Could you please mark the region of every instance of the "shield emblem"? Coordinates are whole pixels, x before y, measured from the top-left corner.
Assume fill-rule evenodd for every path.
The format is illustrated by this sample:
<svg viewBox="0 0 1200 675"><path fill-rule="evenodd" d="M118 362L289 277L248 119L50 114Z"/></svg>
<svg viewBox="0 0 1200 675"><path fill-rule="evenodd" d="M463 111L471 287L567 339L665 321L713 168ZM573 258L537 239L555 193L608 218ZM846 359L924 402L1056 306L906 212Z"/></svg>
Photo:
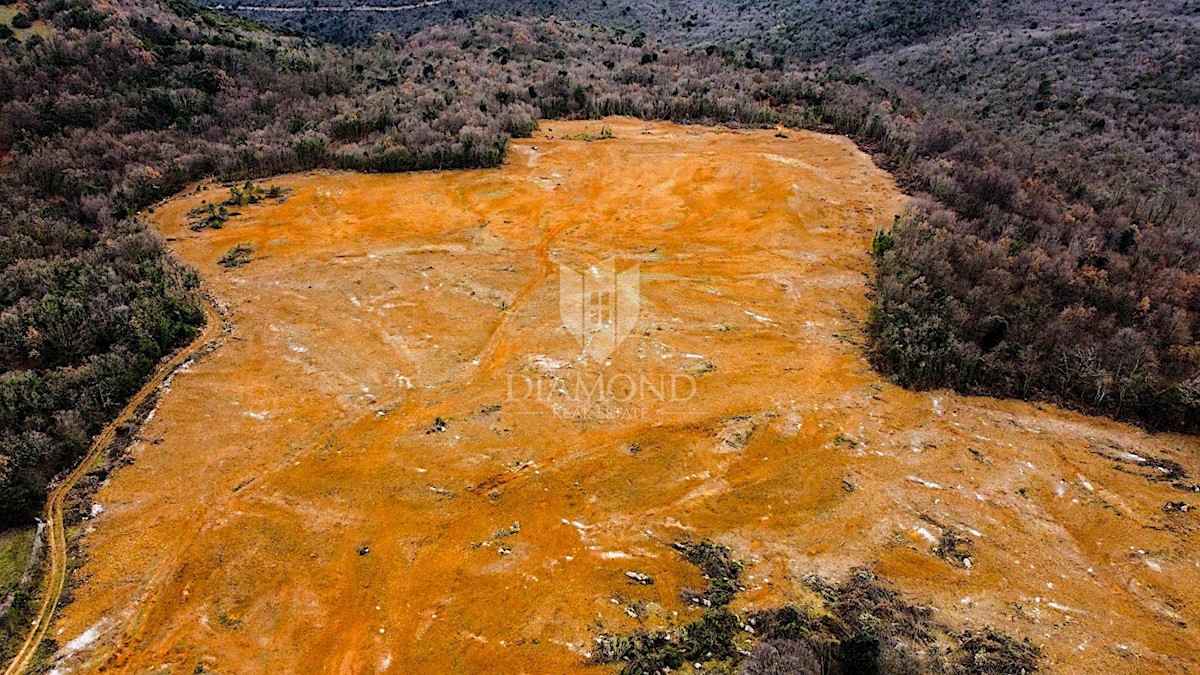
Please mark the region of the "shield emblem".
<svg viewBox="0 0 1200 675"><path fill-rule="evenodd" d="M636 265L619 273L616 272L616 258L609 258L598 265L590 266L585 272L579 273L564 265L560 265L560 313L563 325L581 346L583 355L597 363L602 363L636 327L640 311L640 267Z"/></svg>

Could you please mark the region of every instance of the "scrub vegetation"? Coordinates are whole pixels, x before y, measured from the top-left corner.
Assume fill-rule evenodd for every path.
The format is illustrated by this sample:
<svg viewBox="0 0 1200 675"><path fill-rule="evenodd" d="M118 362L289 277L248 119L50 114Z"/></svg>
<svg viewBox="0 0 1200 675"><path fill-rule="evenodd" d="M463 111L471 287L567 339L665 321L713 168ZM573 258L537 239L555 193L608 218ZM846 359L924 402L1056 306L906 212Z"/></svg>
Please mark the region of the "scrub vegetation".
<svg viewBox="0 0 1200 675"><path fill-rule="evenodd" d="M930 608L909 604L896 589L866 568L853 569L843 583L833 584L812 573L803 580L813 599L811 606L788 605L736 614L727 607L737 591L742 565L733 560L728 549L706 540L698 543L682 542L675 545L686 560L701 569L711 588L704 595L714 597L700 617L675 630L639 630L626 635L601 634L593 660L601 664L620 664L623 675L652 675L692 665L696 671L758 675L819 675L849 673L903 674L912 673L949 673L977 675L1034 673L1042 650L1026 640L1017 640L993 628L955 632L937 623Z"/></svg>

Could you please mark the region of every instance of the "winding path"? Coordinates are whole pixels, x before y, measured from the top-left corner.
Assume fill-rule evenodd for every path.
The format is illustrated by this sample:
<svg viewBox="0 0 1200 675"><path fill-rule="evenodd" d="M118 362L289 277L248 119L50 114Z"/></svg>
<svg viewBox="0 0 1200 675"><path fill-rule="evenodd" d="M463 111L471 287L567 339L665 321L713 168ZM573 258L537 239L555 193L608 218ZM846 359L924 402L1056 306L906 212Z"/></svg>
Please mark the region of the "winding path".
<svg viewBox="0 0 1200 675"><path fill-rule="evenodd" d="M158 367L153 375L120 412L94 439L85 457L67 477L52 488L46 505L47 549L50 566L46 578L46 585L41 606L30 627L24 643L6 669L3 675L18 675L28 669L53 620L65 584L67 565L67 549L65 525L63 521L65 499L81 478L94 468L115 436L118 427L136 416L138 409L173 372L212 342L222 329L223 321L213 302L205 297L203 308L206 320L203 330L192 342Z"/></svg>
<svg viewBox="0 0 1200 675"><path fill-rule="evenodd" d="M345 7L341 6L303 6L299 7L262 5L230 5L218 4L212 8L220 10L255 12L292 13L325 12L330 13L367 12L402 12L444 4L453 0L426 0L421 2L399 5L366 5Z"/></svg>

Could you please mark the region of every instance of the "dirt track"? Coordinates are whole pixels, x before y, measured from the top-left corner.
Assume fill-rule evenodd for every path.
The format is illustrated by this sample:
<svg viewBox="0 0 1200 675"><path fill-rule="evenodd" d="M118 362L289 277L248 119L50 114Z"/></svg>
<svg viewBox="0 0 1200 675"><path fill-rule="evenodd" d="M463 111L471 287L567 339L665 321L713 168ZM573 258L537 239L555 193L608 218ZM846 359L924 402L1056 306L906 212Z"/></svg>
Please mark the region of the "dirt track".
<svg viewBox="0 0 1200 675"><path fill-rule="evenodd" d="M67 559L66 531L63 518L65 501L80 479L94 468L114 439L117 429L133 419L144 402L158 390L165 380L210 343L219 333L222 323L216 309L206 304L204 308L206 323L202 331L188 346L181 349L158 367L150 379L131 399L123 410L96 436L83 459L64 479L52 486L47 500L45 522L48 568L44 577L39 611L32 621L28 635L16 654L6 667L5 675L18 675L28 669L51 625L60 601L66 579ZM39 525L39 535L44 529Z"/></svg>
<svg viewBox="0 0 1200 675"><path fill-rule="evenodd" d="M277 179L295 191L283 205L247 207L221 230L187 230L186 211L229 192L216 187L172 201L152 216L175 250L199 268L214 294L229 303L235 334L218 352L179 376L133 451L135 464L116 473L96 497L106 510L91 523L74 599L57 621L61 668L249 672L565 672L581 669L598 627L625 631L637 625L625 610L638 602L653 626L689 619L677 593L702 581L668 546L681 537L713 537L748 563L747 585L733 609L804 599L799 579L809 571L838 576L854 565L870 564L953 627L993 624L1046 645L1048 669L1068 673L1200 671L1194 627L1200 619L1200 581L1195 512L1164 511L1167 502L1200 502L1170 483L1200 483L1197 438L1162 436L1048 407L899 389L872 374L855 343L865 313L869 239L904 203L893 182L845 139L803 133L731 132L611 119L616 141L563 140L599 123L547 123L536 139L514 143L509 164L499 170L390 176L315 174ZM560 321L558 264L581 270L614 255L641 268L638 327L604 364L586 360ZM674 401L646 395L563 406L560 392L600 376L694 381L694 396ZM931 552L946 527L957 527L974 541L969 568L953 566ZM249 265L226 271L216 260L242 241L256 248ZM629 585L626 570L653 575L653 586ZM541 385L556 408L524 395Z"/></svg>

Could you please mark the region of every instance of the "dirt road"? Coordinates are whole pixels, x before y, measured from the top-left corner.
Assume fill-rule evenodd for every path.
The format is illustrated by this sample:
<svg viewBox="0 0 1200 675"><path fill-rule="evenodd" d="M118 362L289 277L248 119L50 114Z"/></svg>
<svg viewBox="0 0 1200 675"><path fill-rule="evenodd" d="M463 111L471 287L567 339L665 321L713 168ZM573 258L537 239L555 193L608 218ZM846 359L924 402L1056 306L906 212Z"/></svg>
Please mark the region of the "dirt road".
<svg viewBox="0 0 1200 675"><path fill-rule="evenodd" d="M20 675L29 667L54 618L66 580L67 558L66 530L63 519L64 502L81 478L95 467L114 438L118 427L134 419L140 406L183 364L194 356L219 334L222 324L219 313L207 300L203 306L206 320L203 330L188 346L179 350L170 358L159 365L150 379L135 395L117 417L96 436L87 453L75 469L51 489L46 506L45 526L48 565L40 608L20 649L5 670L5 675Z"/></svg>

